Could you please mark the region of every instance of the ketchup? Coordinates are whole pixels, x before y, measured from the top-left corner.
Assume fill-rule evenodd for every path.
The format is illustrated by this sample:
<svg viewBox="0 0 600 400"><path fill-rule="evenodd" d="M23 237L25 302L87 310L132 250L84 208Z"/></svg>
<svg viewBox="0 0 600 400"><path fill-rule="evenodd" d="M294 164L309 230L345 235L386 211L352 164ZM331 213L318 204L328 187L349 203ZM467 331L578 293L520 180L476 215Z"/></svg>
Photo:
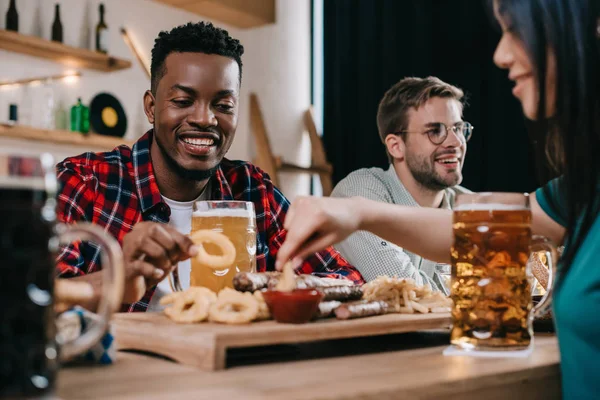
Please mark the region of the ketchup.
<svg viewBox="0 0 600 400"><path fill-rule="evenodd" d="M319 304L323 297L323 293L315 289L296 289L290 292L284 292L272 290L261 292L264 298L274 319L278 322L298 324L305 323L311 320L317 312Z"/></svg>

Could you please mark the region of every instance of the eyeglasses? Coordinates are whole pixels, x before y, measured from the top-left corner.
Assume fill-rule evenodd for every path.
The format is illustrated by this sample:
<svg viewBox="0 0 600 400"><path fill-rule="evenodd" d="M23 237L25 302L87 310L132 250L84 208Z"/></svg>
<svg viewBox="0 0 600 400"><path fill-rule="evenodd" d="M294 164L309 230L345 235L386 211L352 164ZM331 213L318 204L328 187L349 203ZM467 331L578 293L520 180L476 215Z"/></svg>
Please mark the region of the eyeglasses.
<svg viewBox="0 0 600 400"><path fill-rule="evenodd" d="M428 124L428 127L424 131L420 132L399 131L391 133L397 135L403 133L413 133L426 134L431 142L436 145L442 144L447 138L449 130L452 130L460 138L464 138L465 143L470 140L474 127L468 122L464 121L458 123L453 126L449 127L442 123L436 123Z"/></svg>

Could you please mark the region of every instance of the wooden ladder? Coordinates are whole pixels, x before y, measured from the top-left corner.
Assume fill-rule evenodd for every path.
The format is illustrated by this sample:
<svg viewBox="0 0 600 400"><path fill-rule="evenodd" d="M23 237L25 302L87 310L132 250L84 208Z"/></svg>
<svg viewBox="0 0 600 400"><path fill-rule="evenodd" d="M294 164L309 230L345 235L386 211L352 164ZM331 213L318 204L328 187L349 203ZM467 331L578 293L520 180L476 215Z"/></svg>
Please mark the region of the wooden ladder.
<svg viewBox="0 0 600 400"><path fill-rule="evenodd" d="M326 154L321 139L318 134L314 120L313 106L310 106L304 114L304 123L309 135L311 146L311 166L305 167L289 163L283 162L282 159L274 154L270 143L257 95L254 93L250 93L250 111L251 131L255 141L256 147L256 155L253 161L254 164L269 174L274 185L279 187L279 172L290 172L314 175L319 175L324 196L329 196L333 188L331 175L333 168L327 161Z"/></svg>

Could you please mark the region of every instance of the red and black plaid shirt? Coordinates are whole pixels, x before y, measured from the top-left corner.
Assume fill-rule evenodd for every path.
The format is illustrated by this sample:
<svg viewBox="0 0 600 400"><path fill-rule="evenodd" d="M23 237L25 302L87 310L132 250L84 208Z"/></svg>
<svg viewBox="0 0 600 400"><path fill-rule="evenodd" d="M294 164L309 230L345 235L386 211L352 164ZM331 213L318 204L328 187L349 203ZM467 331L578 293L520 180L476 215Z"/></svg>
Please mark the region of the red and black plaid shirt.
<svg viewBox="0 0 600 400"><path fill-rule="evenodd" d="M99 225L121 243L125 235L132 230L135 224L141 221L169 222L170 208L163 200L157 185L150 156L150 146L153 131L149 131L136 142L131 149L123 144L110 152L100 153L87 153L66 159L56 166L60 185L57 211L59 220L68 223L87 221ZM255 166L246 162L224 159L210 183L212 200L240 200L254 202L257 227L257 271L273 271L277 252L284 240L286 233L282 227L290 203L272 183L268 175ZM101 265L98 246L90 242L79 242L63 248L58 258L58 274L62 277L72 277L100 271ZM338 278L346 278L360 284L364 282L362 275L331 247L310 257L299 269L299 273ZM123 311L145 311L156 288L150 288L141 301L130 305L123 305Z"/></svg>

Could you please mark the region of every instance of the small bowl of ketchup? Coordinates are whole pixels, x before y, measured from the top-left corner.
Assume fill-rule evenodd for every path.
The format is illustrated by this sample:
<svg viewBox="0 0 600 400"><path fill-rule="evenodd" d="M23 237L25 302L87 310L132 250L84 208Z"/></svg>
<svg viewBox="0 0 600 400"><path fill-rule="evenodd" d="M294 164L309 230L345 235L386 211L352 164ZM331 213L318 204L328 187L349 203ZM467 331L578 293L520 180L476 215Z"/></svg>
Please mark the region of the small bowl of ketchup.
<svg viewBox="0 0 600 400"><path fill-rule="evenodd" d="M277 322L299 324L305 323L311 320L317 312L319 304L323 297L323 293L315 289L295 289L290 292L271 290L262 292L263 296L272 316Z"/></svg>

